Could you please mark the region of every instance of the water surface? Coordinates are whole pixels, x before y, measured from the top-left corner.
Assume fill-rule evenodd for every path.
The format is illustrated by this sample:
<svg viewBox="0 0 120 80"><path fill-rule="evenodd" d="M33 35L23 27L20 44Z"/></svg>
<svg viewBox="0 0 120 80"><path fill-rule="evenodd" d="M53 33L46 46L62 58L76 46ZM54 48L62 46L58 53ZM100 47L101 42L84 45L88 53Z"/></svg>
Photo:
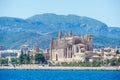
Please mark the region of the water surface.
<svg viewBox="0 0 120 80"><path fill-rule="evenodd" d="M0 80L120 80L120 71L85 71L73 70L75 71L69 70L0 70Z"/></svg>

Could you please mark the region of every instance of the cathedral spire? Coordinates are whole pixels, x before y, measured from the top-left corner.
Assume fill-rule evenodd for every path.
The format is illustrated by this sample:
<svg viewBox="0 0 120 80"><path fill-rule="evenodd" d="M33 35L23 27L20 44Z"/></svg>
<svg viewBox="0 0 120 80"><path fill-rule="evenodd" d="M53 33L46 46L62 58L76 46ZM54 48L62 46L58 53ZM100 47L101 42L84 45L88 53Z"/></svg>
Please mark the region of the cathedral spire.
<svg viewBox="0 0 120 80"><path fill-rule="evenodd" d="M53 46L53 38L51 38L50 47L52 50Z"/></svg>
<svg viewBox="0 0 120 80"><path fill-rule="evenodd" d="M72 34L72 30L70 30L69 35L71 38Z"/></svg>
<svg viewBox="0 0 120 80"><path fill-rule="evenodd" d="M58 39L61 39L62 37L62 31L60 30L58 34Z"/></svg>

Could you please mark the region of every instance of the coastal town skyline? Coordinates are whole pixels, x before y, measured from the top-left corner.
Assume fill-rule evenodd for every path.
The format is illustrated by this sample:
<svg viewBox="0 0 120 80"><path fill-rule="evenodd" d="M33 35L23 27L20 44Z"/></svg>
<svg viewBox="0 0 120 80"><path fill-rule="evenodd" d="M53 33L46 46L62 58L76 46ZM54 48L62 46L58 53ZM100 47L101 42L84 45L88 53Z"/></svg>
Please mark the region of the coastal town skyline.
<svg viewBox="0 0 120 80"><path fill-rule="evenodd" d="M33 1L31 0L27 1L29 0L24 1L22 0L18 1L14 0L2 0L0 3L0 8L1 12L0 17L4 16L13 17L24 18L24 19L34 15L37 14L50 13L54 13L60 15L64 15L73 14L81 16L85 16L89 17L102 21L102 22L107 24L110 27L120 27L119 16L120 13L119 6L120 1L118 0L104 0L106 1L102 0L98 1L94 0L90 1L83 0L79 0L73 1L74 0L68 1L69 0L63 1L64 0L60 1L56 1L56 0L51 1L45 0L46 1L39 0Z"/></svg>
<svg viewBox="0 0 120 80"><path fill-rule="evenodd" d="M119 17L120 11L120 0L0 0L0 58L0 80L96 80L100 79L105 80L120 80L120 36L120 24L119 20L120 16Z"/></svg>
<svg viewBox="0 0 120 80"><path fill-rule="evenodd" d="M84 67L101 67L105 66L106 67L115 66L119 66L120 60L120 48L106 47L107 48L94 49L93 46L94 45L93 41L93 37L92 35L88 35L76 36L72 34L72 31L71 31L64 35L63 36L62 32L61 30L58 34L58 38L55 40L51 39L50 46L49 48L46 48L46 50L42 50L39 46L35 45L31 50L28 45L24 45L20 48L22 49L14 50L15 49L9 50L0 50L0 65L3 66L7 65L9 66L13 66L12 68L10 67L10 69L14 69L14 68L19 69L24 69L24 67L20 68L20 65L25 65L26 69L28 69L31 67L27 67L26 64L33 65L33 66L37 64L42 64L46 66L74 66L79 67L77 66ZM31 69L39 69L38 65ZM1 70L1 66L0 68ZM115 69L116 71L116 68Z"/></svg>

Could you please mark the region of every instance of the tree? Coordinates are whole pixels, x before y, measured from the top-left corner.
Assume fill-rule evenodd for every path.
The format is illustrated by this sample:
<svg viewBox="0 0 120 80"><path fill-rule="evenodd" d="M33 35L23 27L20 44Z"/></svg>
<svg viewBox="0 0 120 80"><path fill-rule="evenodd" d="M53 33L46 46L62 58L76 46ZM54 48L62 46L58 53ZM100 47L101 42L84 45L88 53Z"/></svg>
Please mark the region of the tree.
<svg viewBox="0 0 120 80"><path fill-rule="evenodd" d="M11 62L13 66L17 65L17 59L15 58L11 58Z"/></svg>
<svg viewBox="0 0 120 80"><path fill-rule="evenodd" d="M46 62L45 58L43 54L38 54L38 52L35 56L35 63L39 64L44 63Z"/></svg>
<svg viewBox="0 0 120 80"><path fill-rule="evenodd" d="M4 66L8 65L8 58L2 58L4 59L0 59L0 64L2 65L6 65Z"/></svg>
<svg viewBox="0 0 120 80"><path fill-rule="evenodd" d="M24 54L22 52L19 57L19 64L23 64L24 62Z"/></svg>
<svg viewBox="0 0 120 80"><path fill-rule="evenodd" d="M120 65L120 58L118 58L118 65Z"/></svg>
<svg viewBox="0 0 120 80"><path fill-rule="evenodd" d="M32 54L30 57L30 63L32 63L33 65L34 61L34 56Z"/></svg>
<svg viewBox="0 0 120 80"><path fill-rule="evenodd" d="M22 52L19 58L19 63L22 64L30 64L30 55L28 54L24 54Z"/></svg>
<svg viewBox="0 0 120 80"><path fill-rule="evenodd" d="M118 51L117 49L116 54L120 54L119 49Z"/></svg>
<svg viewBox="0 0 120 80"><path fill-rule="evenodd" d="M112 58L110 61L111 66L116 66L117 64L117 59L116 58Z"/></svg>
<svg viewBox="0 0 120 80"><path fill-rule="evenodd" d="M105 59L104 62L104 66L109 66L110 60L109 59Z"/></svg>
<svg viewBox="0 0 120 80"><path fill-rule="evenodd" d="M0 65L2 65L2 58L0 58Z"/></svg>
<svg viewBox="0 0 120 80"><path fill-rule="evenodd" d="M25 64L30 64L30 55L29 54L25 54L24 56Z"/></svg>

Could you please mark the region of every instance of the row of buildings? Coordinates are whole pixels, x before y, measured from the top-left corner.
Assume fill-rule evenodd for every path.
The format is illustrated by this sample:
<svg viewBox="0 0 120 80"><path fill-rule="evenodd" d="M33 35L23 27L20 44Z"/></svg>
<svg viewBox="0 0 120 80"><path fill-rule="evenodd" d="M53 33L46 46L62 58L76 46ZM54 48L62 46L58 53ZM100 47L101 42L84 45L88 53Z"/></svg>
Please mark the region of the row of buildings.
<svg viewBox="0 0 120 80"><path fill-rule="evenodd" d="M51 62L64 62L79 61L83 61L81 62L87 61L91 61L91 62L95 60L99 61L107 59L116 58L120 58L120 51L119 49L108 47L110 48L105 48L97 50L93 49L93 39L92 35L73 36L71 31L67 34L63 35L61 31L58 34L58 38L57 40L51 39L50 46L51 47L45 50L47 51L42 51L38 46L34 46L34 48L32 49L28 49L30 48L26 45L22 46L21 50L1 50L0 53L0 57L5 57L9 58L14 57L18 58L21 53L21 52L25 54L35 55L36 53L40 53L44 54L44 55L46 59L47 60Z"/></svg>
<svg viewBox="0 0 120 80"><path fill-rule="evenodd" d="M51 39L50 47L49 51L48 55L49 53L49 59L47 59L53 62L64 62L79 61L83 61L81 62L88 61L92 61L96 60L99 61L107 59L116 58L120 58L120 54L118 54L116 53L117 49L119 53L120 50L119 49L108 47L110 48L105 48L97 50L93 49L93 39L92 35L87 35L77 36L73 36L71 31L67 34L63 35L61 31L60 31L58 35L58 39L56 40Z"/></svg>

